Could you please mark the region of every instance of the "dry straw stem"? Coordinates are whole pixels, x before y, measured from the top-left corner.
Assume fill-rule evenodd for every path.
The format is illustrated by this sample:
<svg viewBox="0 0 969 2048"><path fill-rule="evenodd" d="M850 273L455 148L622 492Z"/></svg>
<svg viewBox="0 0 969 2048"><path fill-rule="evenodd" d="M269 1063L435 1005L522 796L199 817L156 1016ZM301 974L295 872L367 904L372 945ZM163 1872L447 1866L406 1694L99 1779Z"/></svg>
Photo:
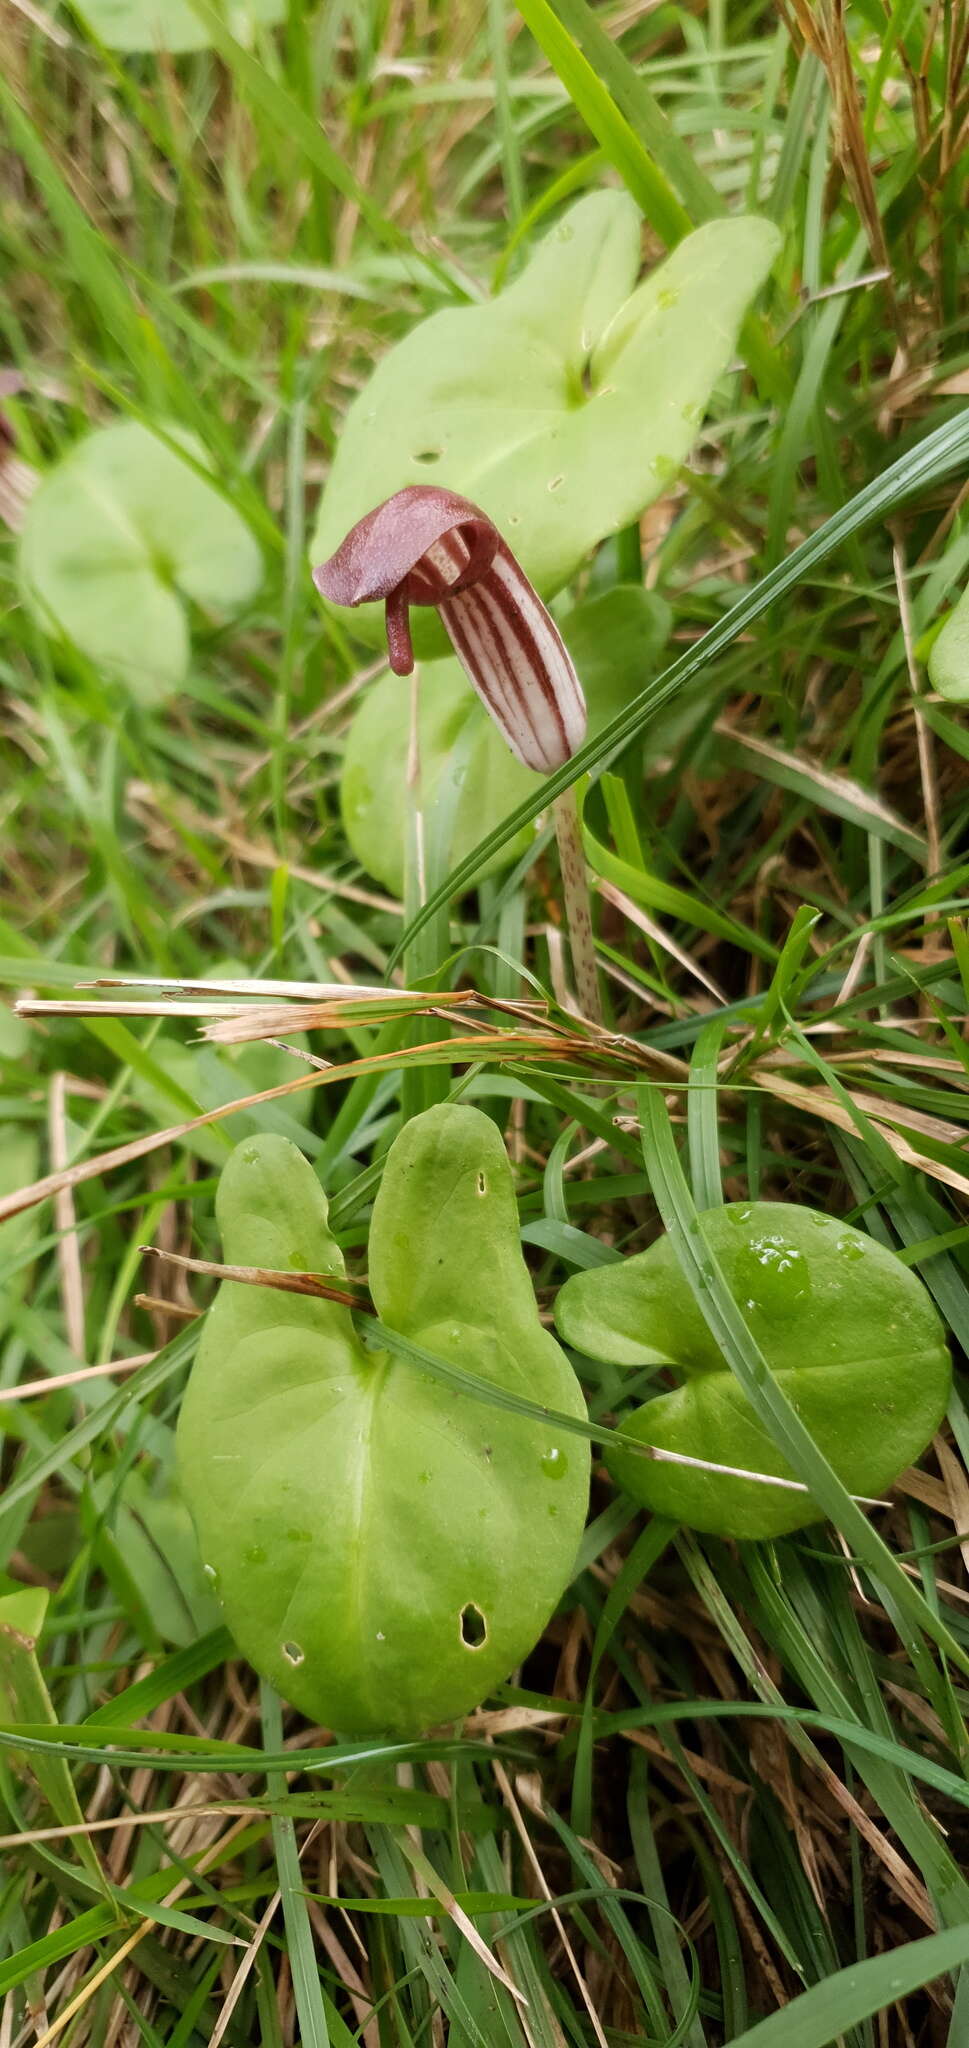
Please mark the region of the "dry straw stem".
<svg viewBox="0 0 969 2048"><path fill-rule="evenodd" d="M318 1274L229 1265L198 1259L142 1244L138 1249L144 1255L159 1258L183 1270L240 1284L265 1287L280 1291L327 1300L372 1314L375 1312L364 1287L340 1289Z"/></svg>
<svg viewBox="0 0 969 2048"><path fill-rule="evenodd" d="M571 787L554 800L552 807L559 855L564 911L580 1015L598 1027L604 1026L593 932L589 884L575 789Z"/></svg>

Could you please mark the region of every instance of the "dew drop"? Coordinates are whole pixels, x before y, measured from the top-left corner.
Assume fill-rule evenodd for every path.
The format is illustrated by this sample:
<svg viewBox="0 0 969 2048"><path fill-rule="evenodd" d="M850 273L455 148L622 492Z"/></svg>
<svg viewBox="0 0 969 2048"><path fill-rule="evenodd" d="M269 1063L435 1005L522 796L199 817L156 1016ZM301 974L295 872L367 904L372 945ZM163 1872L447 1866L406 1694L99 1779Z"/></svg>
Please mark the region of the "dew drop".
<svg viewBox="0 0 969 2048"><path fill-rule="evenodd" d="M568 1469L568 1461L559 1447L553 1447L541 1457L541 1468L546 1477L558 1482L564 1478Z"/></svg>
<svg viewBox="0 0 969 2048"><path fill-rule="evenodd" d="M246 1564L257 1566L263 1564L266 1560L267 1552L262 1545L256 1544L248 1548L244 1554L244 1560Z"/></svg>

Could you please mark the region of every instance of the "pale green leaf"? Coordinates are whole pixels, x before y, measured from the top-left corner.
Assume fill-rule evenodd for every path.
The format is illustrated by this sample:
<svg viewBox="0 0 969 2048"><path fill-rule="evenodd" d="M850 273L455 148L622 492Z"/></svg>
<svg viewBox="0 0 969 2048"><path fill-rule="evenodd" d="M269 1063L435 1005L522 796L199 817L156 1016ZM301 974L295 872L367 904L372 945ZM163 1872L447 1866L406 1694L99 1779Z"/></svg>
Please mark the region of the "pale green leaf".
<svg viewBox="0 0 969 2048"><path fill-rule="evenodd" d="M928 662L928 674L933 687L946 698L957 701L969 700L969 586L947 619L932 646Z"/></svg>
<svg viewBox="0 0 969 2048"><path fill-rule="evenodd" d="M73 643L106 675L122 680L135 696L149 702L173 692L186 676L191 651L185 599L218 617L235 613L253 597L262 579L262 557L248 526L220 494L167 444L136 421L102 428L84 438L48 473L30 501L20 541L19 570L23 596L44 627ZM193 436L180 432L175 437L194 461L206 465L205 453Z"/></svg>
<svg viewBox="0 0 969 2048"><path fill-rule="evenodd" d="M765 277L778 247L777 230L755 216L712 221L685 239L638 289L640 215L627 195L606 191L584 196L546 237L518 281L485 305L440 311L420 325L383 359L348 414L320 511L312 552L314 563L331 555L355 521L405 484L434 483L462 492L491 515L543 596L561 588L595 544L638 517L668 484L691 448L714 386L729 365L745 308ZM417 653L442 651L441 627L431 613L414 612ZM360 635L377 645L383 632L381 607L369 606L356 613Z"/></svg>
<svg viewBox="0 0 969 2048"><path fill-rule="evenodd" d="M157 50L178 53L208 49L213 41L204 21L189 0L79 0L74 10L108 48L131 52L149 52ZM259 30L285 19L285 0L221 0L219 11L227 27L240 43L248 45Z"/></svg>
<svg viewBox="0 0 969 2048"><path fill-rule="evenodd" d="M702 1216L703 1233L778 1382L846 1488L876 1497L922 1452L944 1414L952 1372L942 1324L918 1277L879 1242L834 1217L794 1204L761 1202L713 1208ZM644 1252L621 1263L572 1274L557 1297L556 1324L564 1340L589 1356L632 1368L669 1363L683 1383L623 1420L624 1430L648 1443L682 1455L790 1480L797 1476L762 1427L707 1324L666 1235ZM644 1460L618 1446L608 1452L609 1467L624 1490L658 1513L714 1533L746 1538L775 1536L817 1519L820 1511L804 1494L674 1464Z"/></svg>

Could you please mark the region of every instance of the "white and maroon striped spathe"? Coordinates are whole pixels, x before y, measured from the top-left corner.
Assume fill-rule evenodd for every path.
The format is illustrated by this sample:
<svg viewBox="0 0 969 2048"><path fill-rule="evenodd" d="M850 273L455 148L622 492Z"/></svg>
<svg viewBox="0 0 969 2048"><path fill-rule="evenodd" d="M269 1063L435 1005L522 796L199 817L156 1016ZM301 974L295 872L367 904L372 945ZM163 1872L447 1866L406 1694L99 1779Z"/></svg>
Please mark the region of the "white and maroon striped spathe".
<svg viewBox="0 0 969 2048"><path fill-rule="evenodd" d="M451 492L426 485L402 489L358 523L328 562L312 572L317 588L332 602L352 606L382 598L385 603L390 662L396 674L409 674L414 664L408 617L409 604L435 605L470 682L520 762L545 774L563 764L579 748L586 731L586 705L572 662L555 622L491 520L469 501Z"/></svg>

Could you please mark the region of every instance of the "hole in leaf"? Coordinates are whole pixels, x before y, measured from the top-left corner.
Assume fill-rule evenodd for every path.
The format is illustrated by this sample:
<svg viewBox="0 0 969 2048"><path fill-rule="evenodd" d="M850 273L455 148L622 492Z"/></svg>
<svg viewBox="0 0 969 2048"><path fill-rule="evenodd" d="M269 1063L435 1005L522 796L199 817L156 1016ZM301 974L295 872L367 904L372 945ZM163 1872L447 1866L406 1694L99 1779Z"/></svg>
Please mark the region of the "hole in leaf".
<svg viewBox="0 0 969 2048"><path fill-rule="evenodd" d="M488 1631L486 1619L479 1608L473 1603L468 1603L461 1612L461 1636L463 1644L471 1650L481 1649L487 1640Z"/></svg>
<svg viewBox="0 0 969 2048"><path fill-rule="evenodd" d="M443 450L439 448L429 448L415 451L413 459L422 464L432 464L440 460Z"/></svg>
<svg viewBox="0 0 969 2048"><path fill-rule="evenodd" d="M487 1192L487 1182L486 1177L483 1171L479 1171L477 1175L477 1192L479 1196L484 1196Z"/></svg>
<svg viewBox="0 0 969 2048"><path fill-rule="evenodd" d="M304 1651L298 1643L289 1641L282 1644L283 1655L289 1663L295 1667L301 1664L304 1659Z"/></svg>

